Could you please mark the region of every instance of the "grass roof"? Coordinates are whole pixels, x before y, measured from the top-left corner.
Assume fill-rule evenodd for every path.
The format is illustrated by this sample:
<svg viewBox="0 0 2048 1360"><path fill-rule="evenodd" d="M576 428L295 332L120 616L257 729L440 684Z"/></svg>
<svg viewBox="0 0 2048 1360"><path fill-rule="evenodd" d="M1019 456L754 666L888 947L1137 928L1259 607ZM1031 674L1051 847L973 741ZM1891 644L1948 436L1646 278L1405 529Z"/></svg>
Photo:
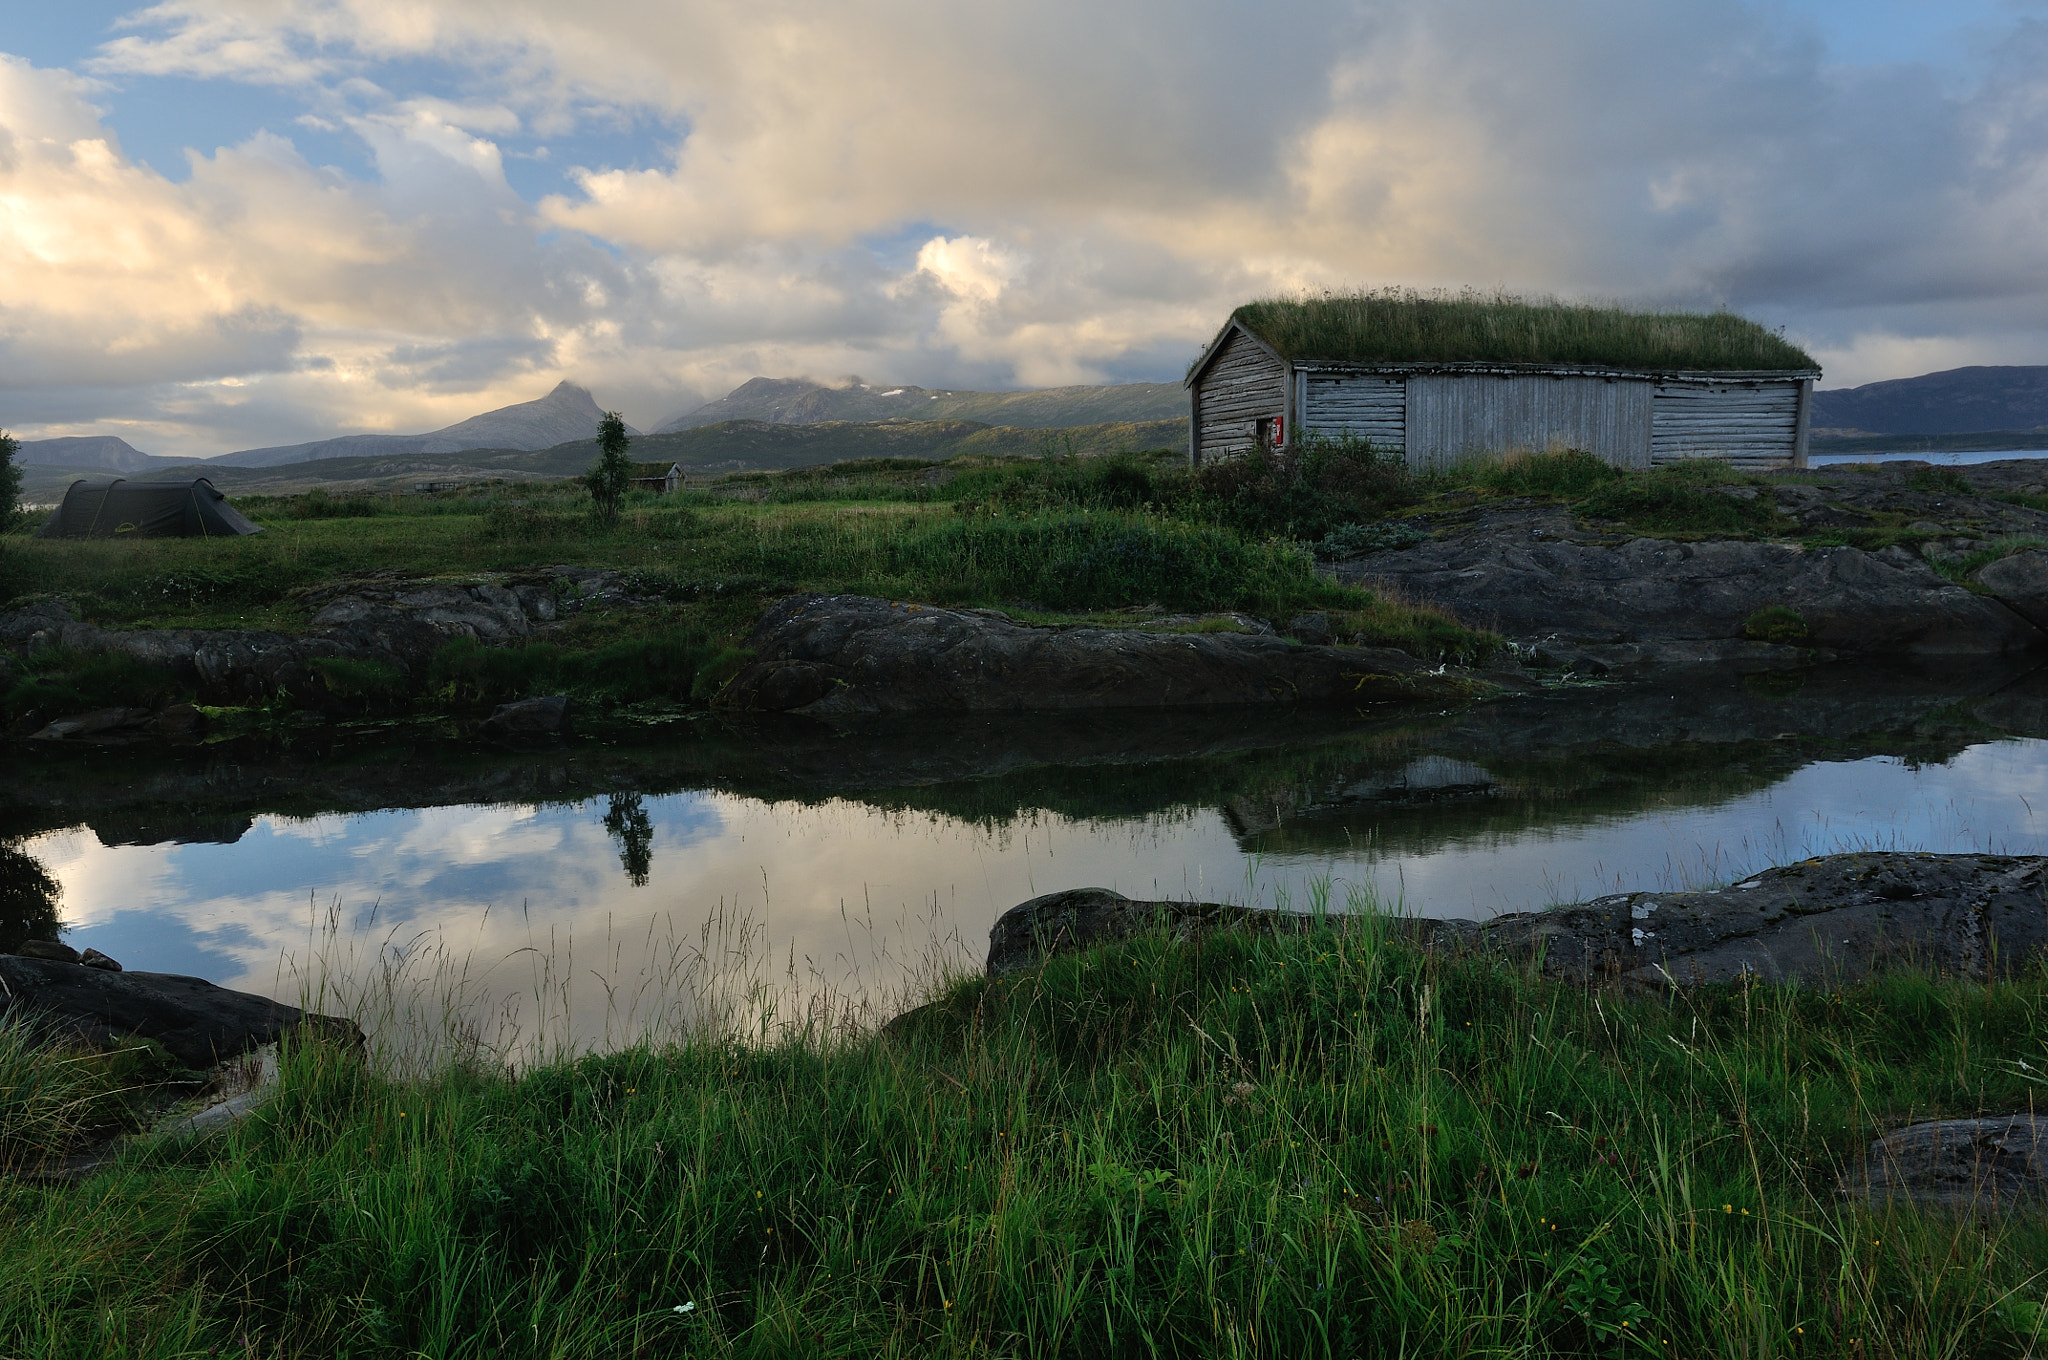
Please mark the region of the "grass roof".
<svg viewBox="0 0 2048 1360"><path fill-rule="evenodd" d="M1455 294L1386 290L1333 296L1264 299L1238 307L1233 317L1286 359L1400 363L1468 362L1598 366L1651 370L1799 370L1819 367L1806 352L1759 324L1729 312L1641 311L1614 305L1565 303L1554 299L1468 292Z"/></svg>

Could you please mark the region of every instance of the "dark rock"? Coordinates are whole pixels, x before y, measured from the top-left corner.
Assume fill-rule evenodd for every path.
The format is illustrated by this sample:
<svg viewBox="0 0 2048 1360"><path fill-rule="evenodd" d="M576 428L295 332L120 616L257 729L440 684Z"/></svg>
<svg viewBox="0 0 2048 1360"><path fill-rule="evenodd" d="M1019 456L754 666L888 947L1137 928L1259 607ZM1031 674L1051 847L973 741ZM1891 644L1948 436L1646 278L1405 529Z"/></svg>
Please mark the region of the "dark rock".
<svg viewBox="0 0 2048 1360"><path fill-rule="evenodd" d="M47 940L26 940L15 951L16 956L69 964L78 964L82 957L78 951L60 942Z"/></svg>
<svg viewBox="0 0 2048 1360"><path fill-rule="evenodd" d="M2048 551L2030 550L2013 554L1984 566L1975 573L1977 583L1991 591L1998 599L2037 627L2048 627Z"/></svg>
<svg viewBox="0 0 2048 1360"><path fill-rule="evenodd" d="M206 1069L294 1032L308 1032L338 1042L360 1045L364 1038L352 1022L304 1012L294 1007L187 976L85 968L41 958L0 956L0 1013L23 1017L50 1039L104 1047L129 1036L156 1041L187 1068Z"/></svg>
<svg viewBox="0 0 2048 1360"><path fill-rule="evenodd" d="M1187 941L1214 930L1235 928L1297 930L1311 922L1307 916L1212 903L1133 900L1106 888L1081 888L1046 894L1009 909L992 925L986 967L989 976L1002 976L1051 956L1156 931L1169 932L1176 940Z"/></svg>
<svg viewBox="0 0 2048 1360"><path fill-rule="evenodd" d="M1909 960L1946 972L1981 978L2008 974L2048 949L2048 861L2035 857L1852 852L1769 869L1729 888L1696 892L1615 894L1572 907L1424 928L1441 939L1459 938L1524 954L1542 949L1546 974L1584 981L1612 980L1644 986L1724 982L1750 977L1780 983L1844 980L1865 976L1892 960Z"/></svg>
<svg viewBox="0 0 2048 1360"><path fill-rule="evenodd" d="M82 966L113 972L120 972L124 971L120 963L97 949L88 947L78 959Z"/></svg>
<svg viewBox="0 0 2048 1360"><path fill-rule="evenodd" d="M1898 1204L1976 1214L2048 1209L2048 1115L2019 1114L1937 1121L1902 1128L1874 1141L1862 1165L1842 1180L1843 1194L1875 1205Z"/></svg>
<svg viewBox="0 0 2048 1360"><path fill-rule="evenodd" d="M1468 626L1493 628L1515 639L1576 644L1731 643L1743 641L1745 622L1769 605L1792 609L1807 623L1809 646L1844 655L1978 655L2021 651L2048 642L2034 626L2003 605L1948 581L1924 563L1845 547L1807 549L1792 545L1730 541L1690 543L1643 538L1613 546L1473 532L1387 553L1334 569L1338 578L1362 584L1386 583L1405 596L1445 607Z"/></svg>
<svg viewBox="0 0 2048 1360"><path fill-rule="evenodd" d="M2048 861L2037 857L1855 852L1765 871L1729 888L1702 892L1617 894L1550 911L1510 914L1483 921L1403 918L1399 927L1419 943L1541 957L1545 975L1577 981L1656 987L1737 981L1746 977L1777 983L1847 981L1867 975L1894 959L1966 976L1988 978L2023 970L2048 949ZM1311 919L1205 903L1134 902L1103 889L1080 889L1036 898L1006 912L991 931L990 973L1012 971L1045 954L1161 928L1181 933L1252 924L1264 929L1298 928Z"/></svg>
<svg viewBox="0 0 2048 1360"><path fill-rule="evenodd" d="M482 729L485 734L500 737L534 737L567 734L572 728L572 704L567 697L559 695L533 698L499 705L485 722Z"/></svg>
<svg viewBox="0 0 2048 1360"><path fill-rule="evenodd" d="M1311 612L1295 616L1288 624L1287 635L1305 644L1319 646L1331 645L1335 641L1327 613Z"/></svg>
<svg viewBox="0 0 2048 1360"><path fill-rule="evenodd" d="M59 718L42 725L28 734L30 741L114 743L154 738L184 740L196 737L203 729L204 717L192 704L180 703L155 710L144 708L111 708Z"/></svg>
<svg viewBox="0 0 2048 1360"><path fill-rule="evenodd" d="M1386 649L1299 646L1280 638L1236 633L1170 634L1118 629L1025 627L990 614L902 604L864 597L804 595L772 604L746 642L754 657L713 700L720 708L824 716L885 713L1019 711L1311 702L1454 701L1492 691L1496 685L1470 675L1434 670L1409 655Z"/></svg>
<svg viewBox="0 0 2048 1360"><path fill-rule="evenodd" d="M52 721L29 735L31 740L48 741L92 740L124 735L139 735L156 715L148 708L109 708L70 716Z"/></svg>

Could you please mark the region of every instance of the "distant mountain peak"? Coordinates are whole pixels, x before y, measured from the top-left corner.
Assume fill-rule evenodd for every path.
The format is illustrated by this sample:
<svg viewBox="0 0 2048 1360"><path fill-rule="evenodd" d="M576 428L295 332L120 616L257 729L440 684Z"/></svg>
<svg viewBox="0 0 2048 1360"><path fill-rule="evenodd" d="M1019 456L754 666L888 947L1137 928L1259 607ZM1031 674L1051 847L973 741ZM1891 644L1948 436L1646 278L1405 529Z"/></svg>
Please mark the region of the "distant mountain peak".
<svg viewBox="0 0 2048 1360"><path fill-rule="evenodd" d="M1882 381L1851 388L1817 391L1812 394L1811 425L1817 429L1850 430L1879 435L1934 435L2032 429L2048 425L2048 366L1972 366L1911 377Z"/></svg>
<svg viewBox="0 0 2048 1360"><path fill-rule="evenodd" d="M578 440L594 438L603 413L589 389L563 378L544 397L488 411L427 434L343 436L296 445L244 451L225 455L217 461L235 466L274 466L333 457L449 453L485 448L535 451ZM628 425L629 435L641 433Z"/></svg>
<svg viewBox="0 0 2048 1360"><path fill-rule="evenodd" d="M1049 428L1181 418L1187 414L1187 396L1179 383L1138 383L993 392L927 389L911 384L872 385L856 375L841 387L806 379L758 376L745 381L722 398L677 415L655 427L654 433L669 433L734 420L749 420L775 424L819 424L835 422L963 420L1025 428Z"/></svg>

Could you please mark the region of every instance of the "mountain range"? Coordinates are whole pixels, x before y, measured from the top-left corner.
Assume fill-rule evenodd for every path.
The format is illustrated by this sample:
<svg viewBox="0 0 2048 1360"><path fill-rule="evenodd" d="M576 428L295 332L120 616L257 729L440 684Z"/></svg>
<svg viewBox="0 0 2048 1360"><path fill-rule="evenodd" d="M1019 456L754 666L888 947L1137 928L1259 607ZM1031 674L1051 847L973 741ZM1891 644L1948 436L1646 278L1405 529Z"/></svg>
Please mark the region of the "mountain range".
<svg viewBox="0 0 2048 1360"><path fill-rule="evenodd" d="M103 469L122 472L147 472L186 464L192 461L154 456L135 449L123 439L115 436L73 436L19 441L22 465L87 469Z"/></svg>
<svg viewBox="0 0 2048 1360"><path fill-rule="evenodd" d="M1187 414L1189 397L1180 383L1133 383L1099 386L1073 386L1004 392L934 390L908 385L883 388L855 380L839 388L807 380L755 377L719 399L674 416L654 427L659 435L738 419L784 425L841 422L968 420L987 425L1017 428L1054 428L1177 419Z"/></svg>
<svg viewBox="0 0 2048 1360"><path fill-rule="evenodd" d="M1812 394L1811 425L1816 432L1880 435L1942 435L1992 431L2026 431L2048 426L2048 366L1973 366L1882 382Z"/></svg>
<svg viewBox="0 0 2048 1360"><path fill-rule="evenodd" d="M1186 393L1179 383L1137 383L992 392L851 383L835 386L807 380L755 377L722 397L671 417L636 442L637 458L677 456L687 466L788 466L803 456L866 456L875 449L920 446L965 451L972 431L977 447L1031 443L1027 431L1088 429L1090 447L1111 428L1145 448L1171 444L1164 422L1186 421ZM421 435L351 435L221 455L205 462L152 456L113 436L83 436L23 441L21 461L56 486L68 475L104 471L147 475L175 468L258 469L346 459L356 471L339 476L363 475L372 459L391 477L441 466L448 454L488 454L482 461L512 472L511 455L562 451L591 441L603 412L589 390L564 380L543 398L496 409ZM2033 447L2019 442L2048 427L2048 366L1975 366L1812 394L1816 449L1914 437L1941 438L1997 430L1996 447ZM718 427L714 442L733 451L729 459L693 439L665 448L668 438ZM863 434L856 426L916 424L917 432ZM830 426L806 435L787 427Z"/></svg>
<svg viewBox="0 0 2048 1360"><path fill-rule="evenodd" d="M264 467L335 458L445 453L482 448L535 451L592 435L604 413L587 389L564 380L543 398L489 411L436 431L415 435L351 435L299 444L238 451L209 460L239 467Z"/></svg>

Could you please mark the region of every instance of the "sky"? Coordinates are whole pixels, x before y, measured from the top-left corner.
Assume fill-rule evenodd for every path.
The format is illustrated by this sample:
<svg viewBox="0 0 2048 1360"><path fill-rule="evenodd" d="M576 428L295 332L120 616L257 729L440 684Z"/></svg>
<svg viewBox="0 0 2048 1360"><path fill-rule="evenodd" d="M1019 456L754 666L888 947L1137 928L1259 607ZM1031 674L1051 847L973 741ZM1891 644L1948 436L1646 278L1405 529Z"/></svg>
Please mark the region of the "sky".
<svg viewBox="0 0 2048 1360"><path fill-rule="evenodd" d="M1834 388L1975 363L2048 364L2048 0L1295 0L1287 5L1236 0L843 0L173 0L151 5L0 0L0 426L24 438L113 433L148 452L196 457L341 433L423 431L575 381L644 429L759 374L987 389L1174 378L1239 301L1277 293L1388 286L1494 289L1743 312L1809 347Z"/></svg>

